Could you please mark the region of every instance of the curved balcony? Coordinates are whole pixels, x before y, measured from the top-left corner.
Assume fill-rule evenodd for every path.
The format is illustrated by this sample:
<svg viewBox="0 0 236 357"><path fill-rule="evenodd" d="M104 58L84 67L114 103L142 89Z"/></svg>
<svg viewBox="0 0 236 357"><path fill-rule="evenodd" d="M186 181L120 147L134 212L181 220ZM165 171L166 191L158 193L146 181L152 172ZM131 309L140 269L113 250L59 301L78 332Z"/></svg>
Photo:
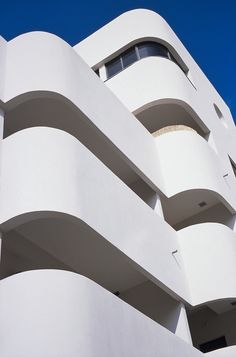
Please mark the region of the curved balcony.
<svg viewBox="0 0 236 357"><path fill-rule="evenodd" d="M165 58L159 57L146 57L134 63L105 82L108 87L126 106L146 128L152 133L168 125L188 125L197 131L201 136L206 137L212 131L221 137L227 133L224 126L225 120L220 121L213 103L219 99L213 96L210 100L210 94L196 89L185 74L176 63ZM229 118L226 127L230 122L232 130L234 129L224 104L220 105L225 117Z"/></svg>
<svg viewBox="0 0 236 357"><path fill-rule="evenodd" d="M16 356L33 357L49 357L53 356L70 357L82 356L86 357L97 356L144 356L155 357L157 352L163 357L167 357L176 351L182 356L189 356L193 357L202 356L200 352L164 328L88 279L76 274L64 271L50 270L43 270L39 271L31 271L15 275L0 282L0 307L1 311L0 332L1 345L0 350L1 357Z"/></svg>
<svg viewBox="0 0 236 357"><path fill-rule="evenodd" d="M145 276L176 294L188 298L183 271L179 267L171 253L179 248L175 231L108 169L74 137L58 129L38 127L23 130L14 134L3 140L2 149L0 220L3 230L8 231L13 229L51 254L76 271L83 272L97 281L102 285L113 291L122 290L145 280ZM92 264L85 258L87 253L91 258Z"/></svg>
<svg viewBox="0 0 236 357"><path fill-rule="evenodd" d="M205 118L200 113L197 105L198 99L198 94L195 89L181 69L173 62L165 58L159 57L147 57L134 63L123 71L106 81L106 84L140 121L149 131L153 132L164 126L174 124L183 124L190 125L199 131L203 135L210 131L200 118Z"/></svg>
<svg viewBox="0 0 236 357"><path fill-rule="evenodd" d="M135 43L141 39L160 39L165 43L169 44L175 52L180 52L180 55L187 55L190 60L190 57L183 45L165 20L158 14L153 11L145 9L135 9L124 13L105 26L100 29L91 36L82 41L75 46L74 47L81 57L92 67L107 58L112 54L117 52L121 49L126 47L128 43ZM119 33L119 36L111 36L111 32ZM139 25L145 22L145 26L141 26Z"/></svg>
<svg viewBox="0 0 236 357"><path fill-rule="evenodd" d="M1 100L5 103L6 113L4 126L5 130L5 136L27 127L38 126L52 126L66 131L77 137L114 171L121 165L119 172L124 172L125 180L136 180L140 177L150 185L161 190L163 185L159 173L158 167L149 164L144 153L155 159L156 155L154 142L143 127L136 121L134 117L106 87L88 66L67 43L53 35L41 32L34 32L19 36L8 43L6 47L6 72L4 76L4 92ZM142 141L142 149L139 147Z"/></svg>
<svg viewBox="0 0 236 357"><path fill-rule="evenodd" d="M220 195L228 197L228 187L223 178L223 174L220 167L218 157L205 140L200 137L194 130L184 130L180 128L179 130L168 131L161 135L155 137L156 147L159 156L160 164L165 185L165 189L168 197L173 196L181 192L193 189L205 189L217 192Z"/></svg>
<svg viewBox="0 0 236 357"><path fill-rule="evenodd" d="M125 75L131 79L131 82L126 82L126 78L118 76L107 83L110 88L127 103L130 109L130 105L136 113L145 105L149 105L157 101L158 97L154 93L163 93L162 99L175 99L171 96L172 92L172 88L178 88L183 102L187 99L187 104L194 109L190 111L196 121L201 117L207 127L218 127L222 131L222 125L218 123L215 111L214 113L213 103L219 103L221 109L233 129L234 124L229 110L214 88L212 86L191 56L165 20L158 14L152 11L144 9L138 9L126 12L111 22L77 45L76 44L75 49L88 64L92 67L108 61L131 46L141 41L156 41L166 46L174 56L179 64L189 69L188 77L194 82L197 92L194 89L188 80L178 67L172 67L167 64L162 67L161 62L156 59L151 59L147 61L139 61L139 70L135 72L136 79L135 79L131 67L125 71ZM142 91L142 96L147 96L145 103L134 103L141 100L139 93ZM133 101L128 103L122 93L123 89ZM151 64L155 62L160 64L160 71ZM155 86L148 86L148 82L153 83L155 77ZM165 69L168 69L173 75L172 77ZM135 98L134 92L137 92L137 97ZM139 25L145 23L145 27ZM195 91L195 96L191 95ZM180 79L182 74L183 81ZM156 76L157 72L160 77ZM124 81L117 78L124 79Z"/></svg>
<svg viewBox="0 0 236 357"><path fill-rule="evenodd" d="M231 303L236 297L236 283L235 279L236 263L236 234L230 229L222 224L212 223L204 223L193 225L181 230L178 233L181 252L185 267L186 274L190 290L192 305L197 305L205 303L218 302L210 305L212 309L218 312L227 310L227 308L232 308Z"/></svg>
<svg viewBox="0 0 236 357"><path fill-rule="evenodd" d="M220 166L218 157L205 140L193 130L182 130L186 127L180 126L167 128L162 130L163 135L156 135L155 139L157 152L158 152L161 171L163 179L165 183L165 191L168 199L163 201L164 214L168 222L172 225L178 224L197 214L199 214L205 210L220 205L230 216L235 209L235 200L223 176L223 172Z"/></svg>

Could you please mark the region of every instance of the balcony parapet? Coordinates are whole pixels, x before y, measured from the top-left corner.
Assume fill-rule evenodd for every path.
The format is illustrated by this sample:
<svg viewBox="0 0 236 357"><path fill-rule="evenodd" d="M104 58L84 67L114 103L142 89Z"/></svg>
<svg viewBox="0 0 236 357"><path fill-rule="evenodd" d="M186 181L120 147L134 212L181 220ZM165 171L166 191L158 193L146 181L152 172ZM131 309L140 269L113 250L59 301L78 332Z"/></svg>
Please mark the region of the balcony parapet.
<svg viewBox="0 0 236 357"><path fill-rule="evenodd" d="M223 202L233 214L235 210L235 198L229 188L223 176L223 171L220 165L219 157L217 155L209 145L196 131L181 125L177 125L164 128L156 133L154 138L159 156L160 166L163 179L165 183L165 190L167 197L170 197L191 191L204 190L214 195L218 200Z"/></svg>
<svg viewBox="0 0 236 357"><path fill-rule="evenodd" d="M203 223L190 226L177 232L178 234L182 257L184 262L185 269L190 291L192 305L197 305L222 300L222 304L231 307L230 302L236 298L236 283L234 273L236 270L236 233L226 226L218 223Z"/></svg>
<svg viewBox="0 0 236 357"><path fill-rule="evenodd" d="M0 357L12 356L17 357L43 357L59 356L63 357L121 356L127 357L136 356L142 356L155 357L157 353L164 357L173 356L176 352L183 357L201 357L203 354L172 333L133 308L115 296L83 276L70 272L54 270L39 270L17 274L0 282L0 338L2 342L0 346Z"/></svg>
<svg viewBox="0 0 236 357"><path fill-rule="evenodd" d="M45 99L52 102L58 101L67 113L64 118L59 119L52 115L46 124L44 115L36 121L34 117L34 111L29 115L27 120L22 116L18 115L17 120L13 125L12 132L31 126L49 126L64 130L78 137L78 132L84 132L90 147L95 147L95 151L109 151L111 161L118 156L119 161L123 162L134 172L156 190L162 190L163 186L157 165L151 165L146 159L146 154L156 160L155 146L151 137L143 127L130 112L102 82L71 46L57 36L43 32L31 32L17 37L7 43L0 41L0 52L4 54L1 58L1 83L4 83L4 89L0 84L0 99L8 114L5 120L5 127L10 116L9 112L30 102Z"/></svg>
<svg viewBox="0 0 236 357"><path fill-rule="evenodd" d="M120 180L87 149L77 140L67 133L57 129L40 127L23 130L12 135L2 141L2 151L0 217L0 222L3 230L8 231L23 225L21 233L39 244L51 254L55 255L74 270L79 269L70 265L80 263L73 258L75 250L81 251L85 245L81 238L80 229L83 229L83 236L89 237L86 241L100 246L101 252L105 255L111 246L121 258L125 256L135 267L139 271L155 282L162 285L184 299L188 299L188 292L184 274L171 253L178 250L178 242L175 231L128 187ZM37 227L36 221L46 219L47 225L55 225L54 219L65 220L79 233L72 238L74 230L67 236L62 234L57 241L53 241L52 236L43 223ZM39 233L43 226L46 230L43 241ZM87 254L92 254L89 244ZM31 225L30 234L26 228ZM72 244L68 243L71 238ZM63 249L67 251L66 256Z"/></svg>

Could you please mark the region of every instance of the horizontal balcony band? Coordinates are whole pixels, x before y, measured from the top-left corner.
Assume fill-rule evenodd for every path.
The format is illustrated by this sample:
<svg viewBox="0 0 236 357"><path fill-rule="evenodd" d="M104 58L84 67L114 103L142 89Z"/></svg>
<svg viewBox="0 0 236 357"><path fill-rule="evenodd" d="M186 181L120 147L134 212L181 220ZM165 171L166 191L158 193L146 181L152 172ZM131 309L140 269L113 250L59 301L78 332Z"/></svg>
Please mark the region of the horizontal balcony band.
<svg viewBox="0 0 236 357"><path fill-rule="evenodd" d="M50 98L57 98L72 108L74 112L74 117L70 130L79 132L81 128L79 121L83 121L83 127L87 127L89 136L97 135L92 145L100 140L112 156L114 151L119 160L129 166L131 170L153 188L161 191L163 186L157 165L153 166L146 159L146 154L155 160L157 156L154 143L150 136L129 111L104 84L68 44L59 38L48 33L34 32L19 36L3 46L2 44L1 50L5 50L7 61L4 75L4 92L0 98L7 113L18 106L30 100L43 97ZM23 121L22 126L25 127L24 119L20 119ZM51 120L55 123L55 117ZM31 117L33 122L34 113Z"/></svg>
<svg viewBox="0 0 236 357"><path fill-rule="evenodd" d="M161 356L166 357L174 355L177 351L182 356L199 357L203 354L178 337L99 286L83 276L71 272L52 270L41 270L22 273L0 281L0 308L1 312L0 331L0 339L5 343L1 343L0 350L1 357L15 356L34 357L49 356L75 357L80 356L89 357L97 355L98 351L100 356L156 356L157 351Z"/></svg>
<svg viewBox="0 0 236 357"><path fill-rule="evenodd" d="M221 131L221 135L225 135L225 127L222 128L219 118L217 118L214 107L215 97L209 98L209 94L196 90L185 73L173 62L165 58L159 57L147 57L134 63L124 70L106 81L107 86L146 127L146 122L152 120L153 124L164 121L163 117L163 113L160 109L165 105L167 107L165 120L167 124L183 124L188 121L201 132L206 134L212 131ZM174 105L183 109L179 119L176 109L170 108ZM233 129L230 119L230 114L224 114L228 118L227 123L231 123L231 128ZM225 108L225 104L220 107Z"/></svg>
<svg viewBox="0 0 236 357"><path fill-rule="evenodd" d="M167 132L162 135L155 137L156 146L159 156L160 167L163 179L165 183L165 190L167 197L173 201L182 195L192 191L194 196L194 191L198 192L203 191L211 193L212 197L215 196L215 200L223 203L231 213L235 213L235 198L226 182L224 178L224 172L221 167L219 159L217 155L205 140L193 130L176 130ZM200 202L200 197L204 198L204 194L191 199L193 204ZM211 198L209 204L213 205L213 198Z"/></svg>
<svg viewBox="0 0 236 357"><path fill-rule="evenodd" d="M198 116L204 119L205 124L210 123L214 126L215 119L213 109L208 106L210 102L217 102L220 107L223 108L224 116L229 118L229 122L232 129L234 125L229 109L186 49L182 43L168 24L160 15L152 11L145 9L137 9L126 12L79 43L74 47L78 54L92 67L98 67L123 52L134 44L145 41L155 41L166 46L180 65L185 68L188 68L188 76L197 88L199 106L195 100ZM167 81L169 88L175 86L176 76L172 76L168 82L167 78L163 81L157 78L155 91L157 91L158 83L162 83L160 87L164 87ZM136 75L137 79L142 77L142 70ZM141 84L132 88L137 91ZM182 86L179 91L183 93L185 86ZM119 33L119 36L111 36L112 33ZM123 82L122 86L124 90L127 90ZM139 25L145 22L145 27ZM150 71L152 78L154 72ZM144 97L147 92L143 92ZM151 92L149 87L148 92ZM203 101L205 105L202 106Z"/></svg>
<svg viewBox="0 0 236 357"><path fill-rule="evenodd" d="M236 300L236 281L233 273L236 268L236 233L229 228L222 224L216 223L202 223L193 225L178 231L178 237L181 250L181 254L184 262L185 270L190 290L192 306L208 303L209 307L218 313L226 311L232 308L231 302Z"/></svg>
<svg viewBox="0 0 236 357"><path fill-rule="evenodd" d="M91 67L108 60L109 60L114 53L119 53L134 44L141 41L151 41L155 40L168 46L177 57L186 57L190 58L190 56L180 41L166 21L158 14L152 11L145 9L137 9L128 11L115 19L107 25L103 27L73 47L78 53ZM112 32L119 33L119 36L111 36ZM145 26L141 26L139 25L145 21Z"/></svg>
<svg viewBox="0 0 236 357"><path fill-rule="evenodd" d="M87 243L92 239L96 244L96 236L101 245L101 255L111 244L120 258L125 256L134 268L139 271L172 294L187 300L188 296L184 273L178 266L181 262L181 256L178 265L171 252L178 251L178 243L175 231L107 168L74 137L58 129L37 127L20 131L3 140L2 145L2 158L0 214L0 220L3 230L17 229L20 233L39 244L50 253L55 255L66 264L70 265L71 261L78 262L73 258L76 248L78 252L84 245L82 236L88 237ZM63 234L63 225L59 219L67 220L68 233ZM67 261L63 261L65 249L67 253ZM51 232L58 227L62 227L56 232ZM70 234L70 224L73 229Z"/></svg>
<svg viewBox="0 0 236 357"><path fill-rule="evenodd" d="M192 132L188 137L183 130L169 137L167 132L164 138L151 139L154 145L153 150L153 157L146 161L153 167L158 168L158 180L165 182L161 189L165 196L171 197L185 191L202 189L211 191L223 199L230 210L235 211L235 200L228 187L219 168L219 160L217 156L206 142L199 136ZM61 129L73 135L79 140L119 177L128 185L132 182L137 181L139 176L135 174L132 167L126 162L121 160L120 155L106 146L107 142L89 128L80 116L77 117L73 115L74 111L71 103L64 104L60 102L59 98L56 99L52 94L48 93L49 98L45 98L45 93L42 92L38 98L36 97L30 101L10 113L6 118L5 129L7 135L28 127L41 126L49 126ZM175 167L177 162L184 167L183 170L179 169L175 172L175 177L177 174L181 177L177 181L182 183L180 187L175 183L170 188L169 181L174 178L172 174L166 178L169 165ZM47 110L55 112L55 116L51 117L43 108L44 106L50 108ZM188 167L184 165L186 160L190 163L191 171L185 172ZM188 158L184 158L184 156L189 152ZM177 147L179 156L176 159ZM195 161L200 164L195 167ZM172 152L174 157L169 157ZM202 151L202 157L198 154ZM205 163L207 156L209 160ZM173 161L177 161L173 165ZM33 114L36 108L36 113ZM181 136L183 136L183 143Z"/></svg>
<svg viewBox="0 0 236 357"><path fill-rule="evenodd" d="M138 271L175 297L178 297L193 305L223 297L218 296L210 298L206 295L197 303L194 294L194 286L190 288L190 296L186 282L192 279L187 270L187 281L182 263L181 250L183 239L178 242L176 233L173 229L126 186L74 137L58 129L38 127L20 131L3 140L2 145L2 190L0 206L0 220L3 231L14 229L34 242L61 261L74 269L78 269L76 261L72 257L76 249L80 251L84 244L78 236L79 232L88 238L87 242L98 241L100 245L97 249L101 254L111 246L109 254L124 263L123 258ZM225 227L225 230L220 229L222 242L229 235L234 235L233 231ZM179 231L180 237L185 231L187 235L202 224L191 226L187 229ZM180 252L177 258L178 265L172 252ZM112 290L108 282L103 285ZM68 233L63 231L63 227L68 227ZM235 295L226 295L222 298L229 298ZM140 278L137 276L134 281L138 283ZM65 259L65 246L68 253ZM60 228L55 232L55 226ZM87 253L91 254L87 246ZM57 241L52 237L58 237ZM183 267L180 270L178 264Z"/></svg>
<svg viewBox="0 0 236 357"><path fill-rule="evenodd" d="M172 103L170 102L182 103L192 109L193 113L197 94L195 89L191 84L186 76L180 68L173 62L165 58L150 56L142 59L134 63L105 82L110 90L115 93L118 98L136 115L157 103ZM209 131L199 117L198 119L202 127Z"/></svg>
<svg viewBox="0 0 236 357"><path fill-rule="evenodd" d="M65 103L66 107L71 107L71 111L78 112L70 122L63 125L62 120L59 128L66 130L78 136L81 126L78 122L83 122L83 130L86 126L86 131L97 139L87 143L92 147L99 141L101 148L93 148L97 152L110 152L112 158L110 162L119 160L125 169L144 180L152 189L166 195L163 179L160 173L158 154L155 149L155 144L144 128L134 117L106 87L93 72L79 57L71 47L62 40L55 36L47 33L36 32L19 36L6 45L7 59L4 93L2 100L6 105L7 112L19 105L34 99L45 97L49 99L56 98ZM160 60L169 66L186 80L185 76L179 68L173 63L164 59L154 58L147 58L133 65L135 66L148 60ZM41 58L40 66L37 65L37 60L44 51L43 61ZM22 127L33 125L29 121L27 125L22 118ZM51 120L53 126L57 126L55 116ZM203 132L209 130L201 124ZM190 101L192 94L185 99ZM61 59L55 62L55 57ZM8 120L8 114L6 118L6 127ZM178 89L183 88L180 83ZM16 126L20 127L19 120ZM83 136L89 138L90 134ZM145 159L148 155L149 160ZM18 61L14 62L17 57Z"/></svg>

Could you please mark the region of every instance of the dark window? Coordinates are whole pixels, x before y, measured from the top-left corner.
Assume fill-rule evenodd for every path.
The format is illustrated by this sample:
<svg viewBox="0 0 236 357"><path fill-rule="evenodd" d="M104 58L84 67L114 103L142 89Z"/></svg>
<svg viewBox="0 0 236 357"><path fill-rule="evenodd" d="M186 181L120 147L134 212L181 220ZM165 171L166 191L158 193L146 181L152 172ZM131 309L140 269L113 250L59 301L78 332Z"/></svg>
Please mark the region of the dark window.
<svg viewBox="0 0 236 357"><path fill-rule="evenodd" d="M225 347L227 347L227 345L226 341L225 336L223 336L218 338L207 342L199 345L199 347L200 351L205 353L208 352L219 349Z"/></svg>
<svg viewBox="0 0 236 357"><path fill-rule="evenodd" d="M116 58L106 64L107 77L109 78L116 74L122 70L122 66L121 59L119 56L118 58Z"/></svg>
<svg viewBox="0 0 236 357"><path fill-rule="evenodd" d="M107 75L107 79L113 76L140 59L147 57L154 56L163 57L168 59L174 62L186 73L186 72L178 63L168 49L168 48L161 44L156 42L146 41L147 42L140 43L132 47L126 51L109 62L105 64Z"/></svg>
<svg viewBox="0 0 236 357"><path fill-rule="evenodd" d="M143 43L138 45L138 47L140 58L143 58L151 56L159 56L167 58L169 58L168 51L168 49L164 46L158 43L150 42L145 42Z"/></svg>
<svg viewBox="0 0 236 357"><path fill-rule="evenodd" d="M132 64L138 60L137 53L135 47L132 47L132 48L128 50L121 55L123 64L124 69L125 68Z"/></svg>

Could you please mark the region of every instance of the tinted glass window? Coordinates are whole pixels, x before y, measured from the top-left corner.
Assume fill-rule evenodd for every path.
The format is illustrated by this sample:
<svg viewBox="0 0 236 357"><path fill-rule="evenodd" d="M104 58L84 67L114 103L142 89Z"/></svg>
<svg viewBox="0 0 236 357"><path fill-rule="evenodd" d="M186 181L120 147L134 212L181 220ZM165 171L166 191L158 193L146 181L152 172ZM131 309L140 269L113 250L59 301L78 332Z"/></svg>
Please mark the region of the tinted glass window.
<svg viewBox="0 0 236 357"><path fill-rule="evenodd" d="M127 67L138 60L137 55L135 48L136 47L132 47L132 48L123 53L121 57L122 57L123 65L125 69Z"/></svg>
<svg viewBox="0 0 236 357"><path fill-rule="evenodd" d="M144 58L150 56L159 56L167 58L169 58L168 53L168 49L164 46L160 44L151 42L146 42L139 45L138 46L140 58Z"/></svg>
<svg viewBox="0 0 236 357"><path fill-rule="evenodd" d="M107 77L109 78L116 74L122 70L122 67L121 58L119 57L111 61L106 64Z"/></svg>
<svg viewBox="0 0 236 357"><path fill-rule="evenodd" d="M188 72L182 68L178 63L173 56L169 51L168 48L161 44L156 42L146 41L147 42L140 43L132 47L111 61L105 64L107 75L107 79L108 79L118 73L138 60L143 58L152 56L163 57L173 61L186 73Z"/></svg>

